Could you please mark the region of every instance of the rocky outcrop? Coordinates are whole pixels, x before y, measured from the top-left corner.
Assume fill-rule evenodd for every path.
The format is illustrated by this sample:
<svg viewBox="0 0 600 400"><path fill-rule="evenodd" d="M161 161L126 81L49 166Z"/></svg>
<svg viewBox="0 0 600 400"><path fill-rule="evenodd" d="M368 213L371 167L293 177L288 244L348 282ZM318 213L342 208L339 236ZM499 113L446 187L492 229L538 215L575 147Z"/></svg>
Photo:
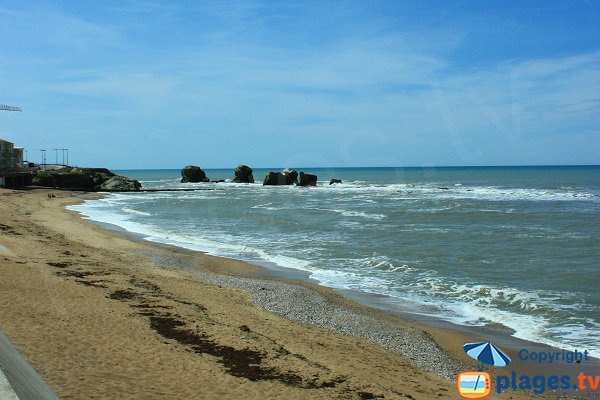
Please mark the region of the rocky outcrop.
<svg viewBox="0 0 600 400"><path fill-rule="evenodd" d="M131 180L125 177L119 176L104 168L90 168L64 167L59 169L49 170L39 170L34 172L33 185L69 189L94 190L113 190L107 187L102 186L109 181L113 180L109 187L121 187L114 190L126 191L135 191L140 190L141 184L137 181ZM116 180L112 179L120 178Z"/></svg>
<svg viewBox="0 0 600 400"><path fill-rule="evenodd" d="M316 186L317 184L317 176L312 174L308 174L303 172L300 172L300 179L298 185L301 186Z"/></svg>
<svg viewBox="0 0 600 400"><path fill-rule="evenodd" d="M100 185L99 189L109 191L138 191L141 189L141 185L138 180L133 180L123 176L115 176Z"/></svg>
<svg viewBox="0 0 600 400"><path fill-rule="evenodd" d="M296 170L289 168L285 168L282 172L286 179L286 185L297 184L298 184L298 173Z"/></svg>
<svg viewBox="0 0 600 400"><path fill-rule="evenodd" d="M234 172L235 176L233 180L233 182L238 183L254 183L253 170L249 166L245 165L240 165L235 168Z"/></svg>
<svg viewBox="0 0 600 400"><path fill-rule="evenodd" d="M298 175L297 171L289 168L285 168L282 172L268 172L262 185L291 185L298 182Z"/></svg>
<svg viewBox="0 0 600 400"><path fill-rule="evenodd" d="M210 179L206 175L206 174L200 167L191 165L186 165L181 171L181 182L184 183L210 182Z"/></svg>
<svg viewBox="0 0 600 400"><path fill-rule="evenodd" d="M278 172L272 172L272 171L267 173L263 182L263 185L285 185L285 178L282 173Z"/></svg>
<svg viewBox="0 0 600 400"><path fill-rule="evenodd" d="M340 183L342 183L342 180L334 178L332 180L331 178L329 185Z"/></svg>
<svg viewBox="0 0 600 400"><path fill-rule="evenodd" d="M43 174L36 174L33 179L33 185L40 186L63 188L88 189L94 189L95 187L94 181L91 175L82 173L58 173L43 171Z"/></svg>

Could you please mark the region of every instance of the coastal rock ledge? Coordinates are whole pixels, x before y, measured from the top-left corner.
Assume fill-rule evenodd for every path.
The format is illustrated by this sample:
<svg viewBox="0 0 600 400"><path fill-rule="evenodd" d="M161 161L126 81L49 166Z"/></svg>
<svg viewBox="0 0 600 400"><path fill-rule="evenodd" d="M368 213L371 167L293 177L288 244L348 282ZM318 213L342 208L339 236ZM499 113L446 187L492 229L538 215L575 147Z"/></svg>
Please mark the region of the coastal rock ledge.
<svg viewBox="0 0 600 400"><path fill-rule="evenodd" d="M139 191L142 186L137 180L133 180L126 177L117 175L105 168L90 168L68 167L54 169L38 170L33 173L33 184L39 186L51 187L65 189L97 191L95 190L112 191Z"/></svg>
<svg viewBox="0 0 600 400"><path fill-rule="evenodd" d="M206 182L210 182L210 180L205 173L200 167L192 165L186 165L181 171L181 183L189 183Z"/></svg>

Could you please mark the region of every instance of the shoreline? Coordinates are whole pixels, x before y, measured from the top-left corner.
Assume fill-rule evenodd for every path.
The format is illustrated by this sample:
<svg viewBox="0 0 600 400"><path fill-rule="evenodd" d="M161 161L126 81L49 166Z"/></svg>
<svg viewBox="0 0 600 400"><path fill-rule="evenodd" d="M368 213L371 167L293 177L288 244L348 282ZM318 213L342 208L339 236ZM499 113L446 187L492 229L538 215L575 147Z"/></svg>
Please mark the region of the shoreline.
<svg viewBox="0 0 600 400"><path fill-rule="evenodd" d="M139 253L149 257L156 264L167 269L189 272L200 281L242 289L251 294L253 303L262 308L291 320L311 325L315 325L337 333L365 338L376 344L408 357L409 350L372 335L370 331L389 328L381 325L376 329L373 325L384 319L387 325L398 324L404 329L413 330L412 334L423 333L432 346L440 345L431 339L432 332L422 328L436 328L422 323L417 319L412 321L407 318L408 314L397 313L377 307L367 301L358 299L362 296L370 298L371 294L362 292L355 298L344 294L344 290L328 287L311 278L309 272L292 268L283 267L267 262L259 262L216 255L171 244L145 239L145 235L127 230L117 225L85 218L77 211L65 209L65 211L75 213L80 218L92 224L118 233L134 241L149 244L151 248ZM467 367L465 360L472 360L467 357L458 357L450 346L445 345L446 349L437 356L438 363L416 365L449 380L454 378L459 370L458 366ZM367 319L360 321L369 327L368 331L355 332L347 328L338 316L328 316L339 319L335 324L326 318L316 320L301 308L311 309L318 306L325 313L334 308L340 307L337 312L347 317L347 309ZM198 255L218 260L218 265L223 269L209 268L197 268L193 258ZM298 303L295 310L289 310L290 302L281 297L289 294L296 291L295 297L299 299L315 299L310 304ZM264 286L279 293L274 296L264 296ZM455 329L439 326L442 331L447 330L458 333ZM444 351L451 357L445 356Z"/></svg>
<svg viewBox="0 0 600 400"><path fill-rule="evenodd" d="M310 272L289 267L283 267L268 261L261 262L211 254L205 251L192 249L177 245L158 241L148 240L144 234L130 231L117 225L86 218L78 211L66 209L92 224L117 232L134 240L171 250L175 253L188 252L218 259L234 261L247 266L233 270L210 271L218 275L231 276L235 278L266 279L304 288L326 297L326 301L342 304L365 314L373 314L376 318L391 321L405 327L425 332L442 350L450 355L451 361L463 366L464 370L475 369L477 362L462 353L462 344L469 341L491 341L502 348L512 359L512 366L514 370L533 375L541 373L548 375L563 375L565 365L542 365L520 360L518 354L521 349L537 352L562 352L562 349L546 344L512 336L511 329L503 325L495 326L471 326L458 324L434 315L427 315L408 311L409 305L403 304L402 300L385 295L327 286L310 277ZM319 326L342 334L357 335L341 327L310 320L259 300L253 299L254 304L292 320ZM251 284L215 279L201 273L195 273L196 278L205 281L213 281L242 289L255 294ZM581 371L590 374L600 374L600 358L591 358L587 363L577 365L577 374ZM358 337L365 337L374 343L407 357L406 350L374 338L366 332ZM190 270L189 265L172 260L167 263L156 261L167 269L176 265L185 270ZM443 372L425 369L452 380L456 375L447 370ZM493 371L502 372L501 368L488 367ZM397 308L404 305L403 309Z"/></svg>
<svg viewBox="0 0 600 400"><path fill-rule="evenodd" d="M272 276L262 267L239 261L133 238L90 223L63 206L81 201L90 195L62 192L60 198L47 201L44 197L49 190L22 192L1 190L15 204L1 204L15 220L30 228L24 230L11 226L2 230L0 244L10 252L0 251L0 255L10 266L0 268L0 273L9 275L16 286L21 263L40 277L42 287L50 293L60 286L84 303L94 294L94 307L85 309L87 313L98 313L104 319L118 319L119 323L132 327L130 343L139 346L135 332L148 332L148 320L155 333L143 333L175 341L165 350L160 338L150 353L161 353L173 363L199 364L229 383L242 379L245 386L252 386L266 397L284 393L290 397L333 398L374 398L380 395L390 398L455 398L454 383L423 371L440 367L440 356L468 363L470 359L462 351L462 344L469 336L442 328L422 327L417 323L357 303L328 288L296 279L287 280ZM49 348L40 352L31 336L39 335L34 326L18 327L27 320L20 310L7 309L13 299L2 297L0 306L3 311L10 311L0 327L10 336L61 397L65 393L88 393L89 386L63 383L48 359ZM202 353L227 361L225 353L239 351L251 336L256 353L268 367L252 369L250 364L236 377L234 365L223 365L215 372L212 364L190 351L204 345ZM48 254L37 254L34 247L25 246L35 257L19 248L23 237L37 230L41 240L61 261L52 261ZM74 298L64 296L67 302L51 301L46 313L57 313L76 326L79 322L72 316L79 310L70 310ZM395 353L370 343L385 345L393 329L406 347ZM194 322L210 315L209 323L202 334L190 329L184 339L179 332ZM408 355L420 344L421 350L439 347L437 355L409 361ZM358 337L341 336L333 331L315 327L305 309L313 310L312 317L322 315L319 326L353 334ZM85 321L75 343L89 343L86 333L93 321ZM343 322L353 321L357 330L366 326L366 333L346 332L342 329ZM241 330L231 334L231 323L221 324L219 319L235 320ZM103 344L106 350L128 335L120 335ZM532 398L528 392L510 392L512 398ZM192 311L190 298L201 300L203 305ZM278 352L272 344L285 342L286 353ZM43 324L53 325L46 314L37 316ZM318 346L310 341L317 337L330 345ZM84 259L90 263L73 268L72 262ZM288 348L303 349L295 359ZM218 345L208 350L205 336ZM52 333L65 335L59 325L53 327ZM138 348L137 356L148 362L145 352ZM256 305L259 294L258 304L276 314L260 310ZM304 324L282 319L276 315L283 315ZM147 389L134 384L137 394ZM103 355L90 358L102 364ZM307 378L311 369L315 377L312 382ZM347 371L336 378L334 370ZM120 255L136 262L122 262ZM134 318L128 317L133 309L138 311ZM179 357L167 357L175 349ZM20 292L13 291L5 295L19 296ZM246 304L250 296L255 297L253 304ZM244 376L249 370L258 376ZM105 309L97 309L100 303L106 305ZM181 379L169 374L169 380ZM186 385L195 383L183 378ZM213 329L223 331L215 336ZM263 323L254 326L259 318ZM75 249L81 253L76 259ZM108 328L95 325L98 330ZM32 285L28 280L21 285ZM9 226L5 219L2 226Z"/></svg>
<svg viewBox="0 0 600 400"><path fill-rule="evenodd" d="M430 315L410 310L412 305L404 300L387 295L329 286L321 284L318 280L312 279L310 271L281 266L269 261L252 260L212 254L206 251L189 248L176 244L162 242L148 239L145 234L130 231L118 225L94 220L86 217L76 210L68 210L76 213L82 218L90 223L122 234L132 239L159 246L189 252L196 252L207 256L244 263L255 268L259 268L260 273L252 272L251 277L261 277L298 285L299 284L317 292L328 291L333 291L348 300L368 309L374 309L386 316L398 317L402 322L426 331L433 330L449 331L457 334L464 335L465 340L478 341L490 340L501 347L510 354L513 360L517 360L517 351L524 348L539 352L562 351L562 349L546 343L515 337L511 328L500 324L474 325L464 325L456 323L437 315ZM600 357L591 359L590 368L600 368ZM235 276L246 276L243 271ZM457 349L446 349L452 353ZM438 334L443 339L444 335Z"/></svg>
<svg viewBox="0 0 600 400"><path fill-rule="evenodd" d="M593 253L586 238L593 238L594 227L583 217L581 232L570 232L561 221L553 224L546 213L557 212L561 215L564 207L577 204L587 211L597 211L595 190L569 187L552 190L540 185L517 187L503 185L504 175L497 185L491 178L482 183L467 177L444 176L443 181L431 176L418 184L412 179L381 175L382 185L374 184L375 175L357 175L357 181L345 180L345 184L318 188L309 194L303 190L278 190L243 184L230 186L227 193L206 196L136 195L111 195L104 200L72 208L94 219L120 225L125 229L141 233L149 240L258 264L273 262L281 266L309 272L319 283L342 291L346 288L391 296L388 300L400 299L392 306L383 308L406 309L412 321L416 313L446 321L448 328L487 325L480 331L492 336L512 331L511 336L560 348L584 348L600 355L594 325L597 318L592 281L567 279L568 270L560 267L563 257L552 249L560 249L559 239L564 235L574 253L568 260L581 271L594 270L587 257ZM166 173L149 170L136 176L151 187L185 187ZM220 208L218 199L230 192L237 207ZM540 219L521 221L520 212L532 212L544 214ZM380 308L381 300L365 294L360 300ZM169 218L170 211L183 220L181 227ZM542 282L535 278L540 269L549 273ZM169 199L177 198L178 207L170 210ZM197 215L199 205L207 207L201 216ZM369 191L371 200L359 203ZM474 229L460 229L472 223ZM542 201L540 208L531 200ZM357 202L346 200L351 194ZM429 201L436 203L429 211Z"/></svg>

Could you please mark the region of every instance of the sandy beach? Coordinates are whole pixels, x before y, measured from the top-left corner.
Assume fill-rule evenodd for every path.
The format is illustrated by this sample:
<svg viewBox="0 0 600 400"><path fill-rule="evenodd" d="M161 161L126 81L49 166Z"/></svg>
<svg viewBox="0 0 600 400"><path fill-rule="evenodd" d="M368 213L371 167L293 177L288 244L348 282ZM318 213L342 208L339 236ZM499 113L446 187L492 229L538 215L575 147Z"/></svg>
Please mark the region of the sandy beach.
<svg viewBox="0 0 600 400"><path fill-rule="evenodd" d="M0 327L61 399L154 399L250 398L347 399L458 399L454 379L458 371L472 369L474 363L461 350L462 343L470 338L456 331L423 327L351 301L333 291L306 282L275 280L259 267L242 262L139 240L92 224L63 207L97 195L54 190L55 198L48 198L49 190L12 191L0 188ZM489 398L540 398L529 392L492 393Z"/></svg>

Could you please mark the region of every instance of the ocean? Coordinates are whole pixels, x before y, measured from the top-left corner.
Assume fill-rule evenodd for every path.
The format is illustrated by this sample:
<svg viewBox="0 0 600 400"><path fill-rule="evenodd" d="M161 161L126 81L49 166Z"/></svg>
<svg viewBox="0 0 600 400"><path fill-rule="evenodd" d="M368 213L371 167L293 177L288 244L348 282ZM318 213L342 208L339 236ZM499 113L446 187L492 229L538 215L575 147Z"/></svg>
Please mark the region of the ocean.
<svg viewBox="0 0 600 400"><path fill-rule="evenodd" d="M326 286L389 296L390 304L404 311L443 319L457 324L479 326L502 326L516 337L569 350L587 350L596 355L600 350L600 166L586 167L346 168L305 168L300 170L318 175L318 187L262 186L262 180L269 169L254 169L256 184L215 183L182 184L179 170L130 170L116 172L139 180L146 189L200 188L207 190L176 192L117 193L70 208L95 221L112 224L142 235L148 240L269 265L273 268L292 268L308 272L311 278ZM233 170L205 170L212 180L233 178ZM331 178L341 179L344 183L328 185Z"/></svg>

